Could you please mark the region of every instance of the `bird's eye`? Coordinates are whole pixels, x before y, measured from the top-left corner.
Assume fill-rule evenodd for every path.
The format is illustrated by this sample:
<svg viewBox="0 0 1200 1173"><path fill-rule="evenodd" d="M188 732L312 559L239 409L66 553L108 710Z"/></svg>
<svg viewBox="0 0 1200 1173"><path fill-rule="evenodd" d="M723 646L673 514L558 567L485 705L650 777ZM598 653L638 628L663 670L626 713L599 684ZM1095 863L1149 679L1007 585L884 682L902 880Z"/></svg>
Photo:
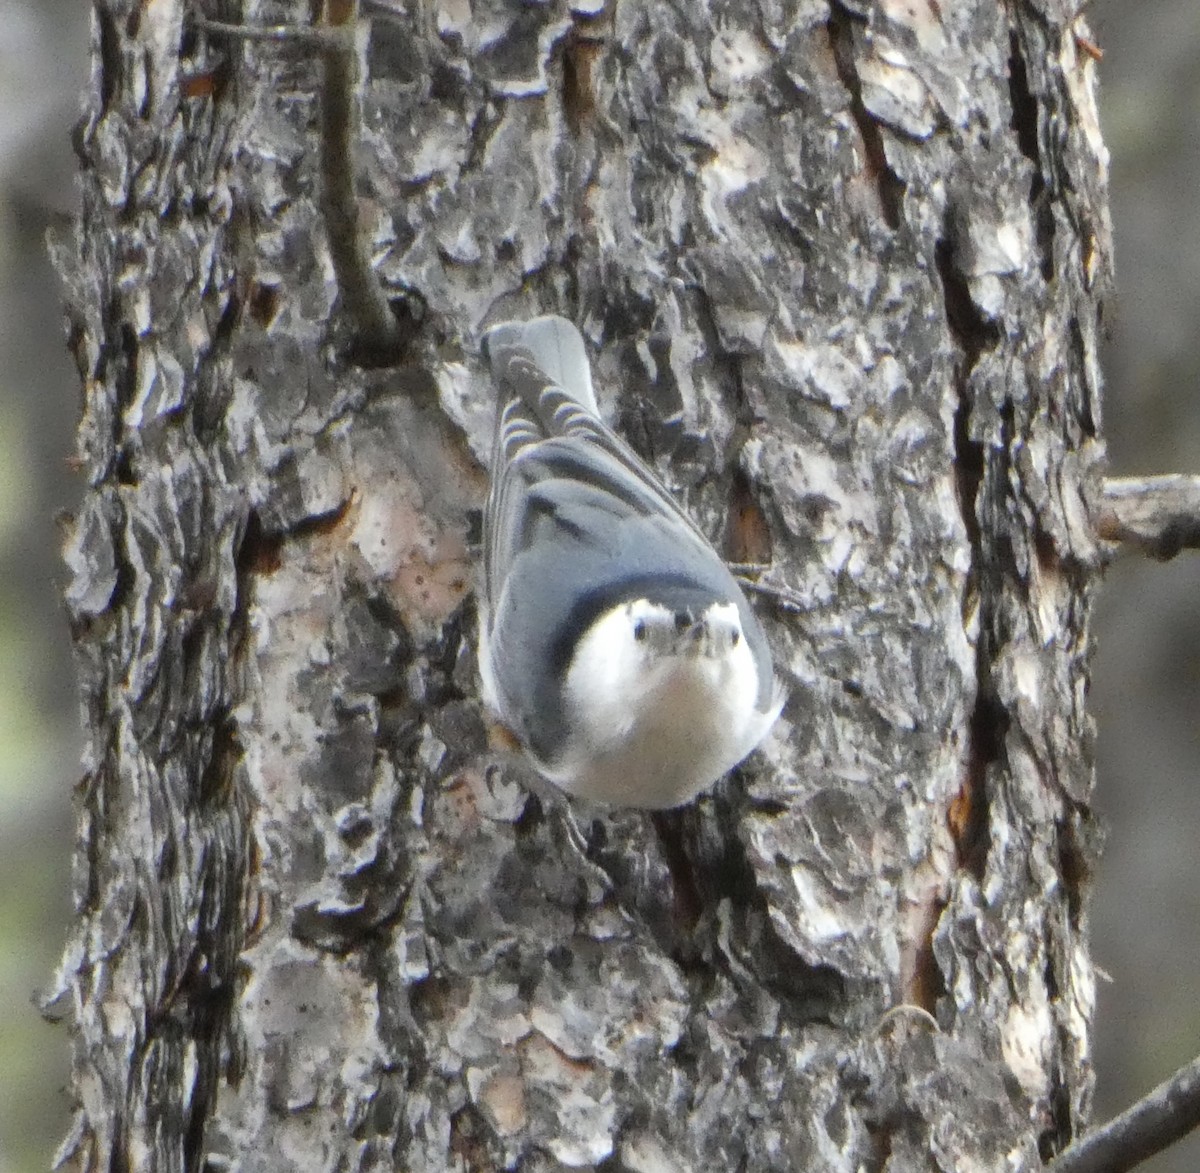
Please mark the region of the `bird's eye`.
<svg viewBox="0 0 1200 1173"><path fill-rule="evenodd" d="M731 646L737 647L740 639L740 631L736 628L732 630L731 639Z"/></svg>
<svg viewBox="0 0 1200 1173"><path fill-rule="evenodd" d="M648 632L647 626L644 621L639 619L634 623L633 632L635 640L642 642L647 638Z"/></svg>

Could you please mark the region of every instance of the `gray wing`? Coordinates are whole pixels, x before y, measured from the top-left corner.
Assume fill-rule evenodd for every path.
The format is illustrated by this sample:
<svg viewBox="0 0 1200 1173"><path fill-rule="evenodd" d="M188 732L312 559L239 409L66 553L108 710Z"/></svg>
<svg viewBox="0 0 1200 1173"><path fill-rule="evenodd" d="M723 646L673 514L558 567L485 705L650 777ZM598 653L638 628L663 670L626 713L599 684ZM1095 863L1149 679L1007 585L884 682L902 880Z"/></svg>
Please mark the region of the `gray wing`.
<svg viewBox="0 0 1200 1173"><path fill-rule="evenodd" d="M505 551L496 547L495 536L515 534L514 516L525 509L518 496L522 486L548 474L531 468L518 478L511 473L535 445L540 454L550 454L544 443L557 437L571 442L554 446L549 476L575 478L626 503L636 514L664 512L678 522L704 557L717 557L707 539L644 462L601 420L596 404L583 339L572 323L556 315L525 322L508 322L491 329L483 343L500 395L491 474L491 489L485 515L485 550L489 595L494 603L510 563Z"/></svg>
<svg viewBox="0 0 1200 1173"><path fill-rule="evenodd" d="M720 556L643 462L597 416L582 338L565 318L542 318L530 323L507 323L488 333L485 347L501 394L484 536L490 655L503 716L538 757L549 763L564 733L560 686L576 641L598 615L620 601L647 595L669 606L702 608L717 599L738 605L744 632L760 662L759 707L765 711L773 701L774 681L761 627ZM529 714L537 714L536 729L525 723Z"/></svg>

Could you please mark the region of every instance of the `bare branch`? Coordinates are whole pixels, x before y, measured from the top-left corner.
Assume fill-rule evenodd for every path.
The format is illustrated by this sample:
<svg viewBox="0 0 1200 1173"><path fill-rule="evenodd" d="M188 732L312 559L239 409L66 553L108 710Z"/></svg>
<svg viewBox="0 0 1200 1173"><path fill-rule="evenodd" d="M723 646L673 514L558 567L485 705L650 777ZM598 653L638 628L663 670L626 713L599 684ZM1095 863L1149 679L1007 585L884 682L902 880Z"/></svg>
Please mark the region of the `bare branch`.
<svg viewBox="0 0 1200 1173"><path fill-rule="evenodd" d="M1140 478L1110 478L1105 480L1096 523L1097 534L1106 540L1133 544L1149 557L1168 561L1182 550L1200 548L1200 477L1180 475Z"/></svg>
<svg viewBox="0 0 1200 1173"><path fill-rule="evenodd" d="M339 285L353 319L358 325L360 346L374 358L394 357L403 342L400 326L371 263L360 226L358 204L354 188L353 152L359 137L359 87L357 46L351 40L348 47L336 46L323 49L324 81L322 100L322 209L329 236L331 257ZM327 6L327 20L350 30L358 23L357 4L350 0Z"/></svg>
<svg viewBox="0 0 1200 1173"><path fill-rule="evenodd" d="M321 100L321 204L333 267L349 318L354 323L361 357L381 362L396 357L404 341L400 324L375 273L360 228L358 204L354 188L353 150L359 137L358 12L356 0L341 0L326 7L326 25L311 28L286 26L244 26L198 17L199 26L211 34L239 39L291 44L320 51L324 73Z"/></svg>
<svg viewBox="0 0 1200 1173"><path fill-rule="evenodd" d="M1200 1058L1197 1058L1120 1115L1071 1146L1050 1166L1050 1173L1123 1173L1174 1143L1200 1124Z"/></svg>

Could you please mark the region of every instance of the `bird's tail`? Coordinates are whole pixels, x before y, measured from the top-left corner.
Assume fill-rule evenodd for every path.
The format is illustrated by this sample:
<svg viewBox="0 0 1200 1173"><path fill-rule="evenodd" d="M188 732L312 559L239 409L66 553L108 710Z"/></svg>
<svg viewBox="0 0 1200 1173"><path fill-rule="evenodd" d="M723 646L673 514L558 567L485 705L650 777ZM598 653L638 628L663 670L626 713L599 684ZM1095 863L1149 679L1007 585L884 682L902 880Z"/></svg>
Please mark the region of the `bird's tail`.
<svg viewBox="0 0 1200 1173"><path fill-rule="evenodd" d="M511 321L495 326L484 336L483 347L501 394L501 426L520 444L536 437L529 432L540 432L540 438L593 432L596 428L607 431L600 418L583 339L574 325L562 316L550 315L527 321Z"/></svg>
<svg viewBox="0 0 1200 1173"><path fill-rule="evenodd" d="M597 407L584 340L574 325L562 316L550 315L527 321L509 321L493 327L483 338L483 349L500 393L496 424L488 514L492 533L503 510L507 480L503 472L533 452L537 452L537 476L572 479L599 487L640 513L661 512L674 517L705 549L712 549L707 539L644 461L604 422Z"/></svg>

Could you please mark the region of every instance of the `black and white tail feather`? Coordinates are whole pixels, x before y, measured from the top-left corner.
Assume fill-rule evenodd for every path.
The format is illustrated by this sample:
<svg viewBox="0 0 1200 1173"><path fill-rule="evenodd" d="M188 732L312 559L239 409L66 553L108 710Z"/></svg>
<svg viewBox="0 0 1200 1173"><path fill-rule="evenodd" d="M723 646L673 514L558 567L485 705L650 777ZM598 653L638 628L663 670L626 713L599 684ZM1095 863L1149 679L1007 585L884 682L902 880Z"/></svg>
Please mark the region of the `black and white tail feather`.
<svg viewBox="0 0 1200 1173"><path fill-rule="evenodd" d="M485 699L521 741L542 773L572 793L599 800L648 807L672 806L693 796L748 754L774 721L784 701L760 625L721 558L655 475L600 418L583 340L571 322L552 316L500 325L489 331L484 344L499 395L490 490L484 520L485 587L480 653ZM717 734L704 732L715 719L733 728ZM685 703L711 709L688 715Z"/></svg>
<svg viewBox="0 0 1200 1173"><path fill-rule="evenodd" d="M511 481L504 473L529 449L552 439L570 439L591 446L592 452L565 446L543 447L538 454L546 461L545 474L584 475L592 484L642 512L661 507L677 517L703 547L711 548L707 538L645 463L603 422L595 396L583 339L572 323L556 315L525 322L506 323L490 330L485 337L485 351L501 396L493 455L491 488L485 519L485 536L504 529L500 522ZM598 450L611 460L588 460ZM485 562L494 560L485 548ZM613 462L621 473L615 477Z"/></svg>

